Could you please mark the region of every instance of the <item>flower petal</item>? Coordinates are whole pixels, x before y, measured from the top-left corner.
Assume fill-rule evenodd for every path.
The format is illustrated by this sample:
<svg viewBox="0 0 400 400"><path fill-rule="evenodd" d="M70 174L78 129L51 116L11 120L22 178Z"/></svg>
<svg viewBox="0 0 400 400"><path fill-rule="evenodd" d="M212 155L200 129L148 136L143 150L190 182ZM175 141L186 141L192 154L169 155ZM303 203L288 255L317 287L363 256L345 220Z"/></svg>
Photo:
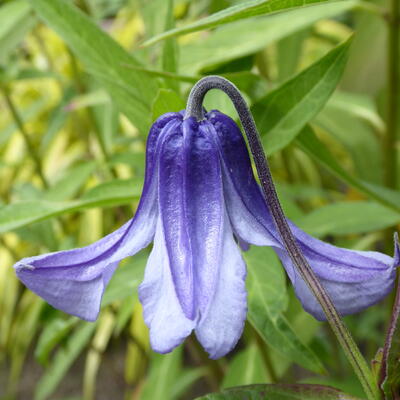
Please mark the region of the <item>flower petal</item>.
<svg viewBox="0 0 400 400"><path fill-rule="evenodd" d="M196 335L199 341L212 359L220 358L232 350L241 336L246 318L247 308L246 298L247 294L245 286L246 268L238 247L234 241L229 219L225 214L224 223L224 230L222 238L222 246L219 261L214 265L217 269L218 281L215 293L206 314L202 315L198 325L195 330Z"/></svg>
<svg viewBox="0 0 400 400"><path fill-rule="evenodd" d="M257 245L280 246L280 244L273 221L269 213L265 202L257 182L255 181L247 148L241 132L235 122L227 116L217 111L213 110L207 114L208 120L213 124L216 134L216 142L221 154L223 174L224 190L224 195L228 214L232 224L235 235L245 242Z"/></svg>
<svg viewBox="0 0 400 400"><path fill-rule="evenodd" d="M31 290L43 298L54 307L83 319L92 321L96 319L99 312L101 299L105 288L120 260L125 257L132 255L149 244L153 237L157 212L155 207L150 205L155 203L155 192L153 188L148 194L146 207L142 207L133 219L117 230L99 241L87 247L42 255L35 257L25 258L15 264L16 273L19 279Z"/></svg>
<svg viewBox="0 0 400 400"><path fill-rule="evenodd" d="M195 310L193 288L193 258L189 228L190 223L188 215L186 202L188 179L187 175L189 150L189 140L183 135L182 124L178 124L172 132L172 130L165 136L161 147L160 156L159 181L159 211L165 237L166 252L169 259L170 270L177 296L183 311L188 318L193 320L195 316Z"/></svg>
<svg viewBox="0 0 400 400"><path fill-rule="evenodd" d="M56 308L81 318L92 321L96 319L100 308L101 299L105 288L120 260L135 253L149 244L154 235L157 212L157 182L155 178L157 141L161 130L168 124L175 123L171 120L176 117L176 113L162 117L154 124L149 136L147 147L147 157L146 174L143 192L135 217L114 232L86 247L25 258L14 264L18 278L30 289Z"/></svg>
<svg viewBox="0 0 400 400"><path fill-rule="evenodd" d="M223 194L222 175L218 150L215 145L214 139L215 133L211 124L207 121L203 121L199 124L190 118L184 121L183 128L185 136L189 138L190 153L188 159L186 206L188 217L188 227L190 235L194 269L194 295L197 317L207 312L218 284L218 267L223 237L223 228L225 209Z"/></svg>
<svg viewBox="0 0 400 400"><path fill-rule="evenodd" d="M109 265L103 269L103 274L100 274L92 279L87 281L74 280L74 277L62 276L59 278L55 277L49 278L46 273L46 269L40 269L33 271L25 269L17 271L18 277L28 288L41 297L54 307L68 313L88 321L95 321L99 312L102 295L109 279L118 265L118 261Z"/></svg>
<svg viewBox="0 0 400 400"><path fill-rule="evenodd" d="M196 322L186 317L183 311L179 300L177 296L171 271L170 258L168 254L161 218L158 221L154 241L154 245L146 266L144 280L139 287L139 297L143 306L144 314L144 319L150 330L150 339L153 350L160 353L167 353L171 351L183 341L191 332Z"/></svg>
<svg viewBox="0 0 400 400"><path fill-rule="evenodd" d="M200 124L193 118L184 119L182 126L166 138L161 150L160 161L160 182L159 187L160 215L162 219L168 255L171 263L171 271L179 301L186 316L191 319L197 318L197 314L205 311L217 285L215 269L219 256L224 210L221 170L219 156L213 137L216 133L208 131L213 126L208 122L203 120Z"/></svg>
<svg viewBox="0 0 400 400"><path fill-rule="evenodd" d="M285 250L261 191L254 178L247 150L239 128L230 118L216 111L212 111L207 115L215 127L217 132L224 166L224 190L228 213L235 233L240 239L252 244L272 246L280 257L286 270L305 309L319 319L325 319L322 310L296 271ZM292 231L311 267L320 279L331 296L334 303L342 315L357 312L377 302L387 295L393 286L395 275L395 268L399 263L397 243L395 259L377 252L355 251L337 247L314 238L301 230L288 220Z"/></svg>
<svg viewBox="0 0 400 400"><path fill-rule="evenodd" d="M395 268L390 268L377 272L368 279L356 282L339 282L323 278L319 276L320 281L330 296L336 307L340 315L344 315L356 313L377 303L389 294L393 288L396 275ZM302 303L304 309L311 314L317 319L323 321L326 317L321 307L305 282L294 267L286 252L275 249L287 271L294 271L289 275L293 284L296 295ZM315 265L315 261L309 261L311 266ZM341 267L339 258L335 267L338 265Z"/></svg>

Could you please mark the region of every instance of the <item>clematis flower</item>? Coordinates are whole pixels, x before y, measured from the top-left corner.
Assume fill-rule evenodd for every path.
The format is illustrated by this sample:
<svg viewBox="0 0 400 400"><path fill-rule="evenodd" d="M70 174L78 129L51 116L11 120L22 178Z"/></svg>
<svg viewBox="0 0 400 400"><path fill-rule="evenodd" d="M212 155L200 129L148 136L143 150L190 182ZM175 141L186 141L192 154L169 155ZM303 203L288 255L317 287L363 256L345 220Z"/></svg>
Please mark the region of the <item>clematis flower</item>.
<svg viewBox="0 0 400 400"><path fill-rule="evenodd" d="M232 119L218 111L211 111L200 120L192 116L185 117L183 112L165 114L156 121L150 131L147 143L145 181L142 195L135 217L113 233L86 247L25 258L15 264L17 276L30 289L58 309L91 322L97 318L104 290L121 259L133 255L154 241L153 247L146 266L144 279L139 288L139 297L144 309L144 319L150 330L151 347L157 352L167 353L177 346L193 331L204 348L214 360L225 355L234 347L242 333L247 311L245 281L246 269L238 243L273 247L281 260L304 308L318 319L325 319L322 309L293 265L278 232L261 190L253 175L249 154L240 130ZM387 295L393 287L396 267L399 262L399 249L397 244L394 258L375 252L351 251L325 243L308 235L289 222L292 231L305 257L329 294L341 315L358 312L377 302Z"/></svg>

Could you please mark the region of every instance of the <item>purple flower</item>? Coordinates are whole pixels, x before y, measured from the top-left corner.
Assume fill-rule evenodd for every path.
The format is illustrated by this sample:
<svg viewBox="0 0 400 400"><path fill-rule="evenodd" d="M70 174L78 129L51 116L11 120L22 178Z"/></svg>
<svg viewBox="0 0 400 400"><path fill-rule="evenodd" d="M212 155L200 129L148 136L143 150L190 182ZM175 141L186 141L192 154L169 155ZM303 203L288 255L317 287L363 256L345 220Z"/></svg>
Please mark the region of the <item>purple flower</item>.
<svg viewBox="0 0 400 400"><path fill-rule="evenodd" d="M144 279L139 288L139 296L144 308L144 319L149 328L152 348L158 352L167 353L177 346L193 331L211 358L218 358L229 352L236 344L242 333L247 311L245 282L246 268L237 243L272 246L279 256L304 308L318 319L325 319L322 309L292 264L279 235L261 191L254 178L246 145L239 128L229 117L217 111L211 111L198 123L194 117L183 119L183 113L168 113L159 118L152 127L148 137L146 171L143 192L135 217L113 233L87 247L26 258L15 264L16 273L24 284L56 308L90 321L97 319L104 290L120 260L133 255L154 240L154 244L146 267ZM357 312L379 301L389 293L393 286L400 252L396 241L395 259L377 252L351 251L325 243L308 235L289 222L293 233L307 260L329 294L341 315Z"/></svg>

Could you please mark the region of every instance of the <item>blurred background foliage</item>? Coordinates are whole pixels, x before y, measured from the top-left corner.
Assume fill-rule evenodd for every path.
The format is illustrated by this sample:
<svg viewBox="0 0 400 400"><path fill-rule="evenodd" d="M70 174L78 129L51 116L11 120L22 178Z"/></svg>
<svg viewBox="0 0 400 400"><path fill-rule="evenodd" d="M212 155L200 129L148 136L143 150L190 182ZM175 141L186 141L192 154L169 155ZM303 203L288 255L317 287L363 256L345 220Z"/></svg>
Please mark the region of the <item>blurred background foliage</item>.
<svg viewBox="0 0 400 400"><path fill-rule="evenodd" d="M396 126L400 113L390 111L398 97L398 62L390 58L395 52L388 42L389 3L383 0L295 1L269 1L273 6L253 7L263 1L210 0L13 0L0 2L0 357L0 399L88 399L190 399L225 387L255 383L280 382L307 382L329 384L362 398L362 390L327 325L318 322L302 310L275 255L266 248L253 248L244 255L248 266L249 313L245 331L235 351L221 360L210 361L193 336L171 354L161 355L151 352L136 289L142 278L149 249L121 264L105 293L101 315L97 323L86 323L52 308L18 282L11 265L24 256L85 245L114 230L133 215L143 185L145 140L151 123L162 113L183 109L189 89L198 78L209 73L226 76L242 90L251 106L263 139L285 211L304 230L337 245L354 249L392 252L391 233L400 221L400 195L397 191ZM371 360L383 343L392 300L388 300L346 320L366 356ZM237 117L225 94L210 92L205 105ZM173 34L147 41L174 27Z"/></svg>

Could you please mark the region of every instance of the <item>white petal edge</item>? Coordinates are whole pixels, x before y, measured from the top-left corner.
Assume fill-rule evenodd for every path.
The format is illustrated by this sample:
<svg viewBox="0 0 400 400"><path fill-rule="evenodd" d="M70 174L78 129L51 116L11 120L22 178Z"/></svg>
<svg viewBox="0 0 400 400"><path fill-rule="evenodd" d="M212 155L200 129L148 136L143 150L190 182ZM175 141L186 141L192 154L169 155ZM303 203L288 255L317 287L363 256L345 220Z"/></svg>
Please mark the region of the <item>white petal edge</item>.
<svg viewBox="0 0 400 400"><path fill-rule="evenodd" d="M242 334L247 312L247 294L245 285L246 271L246 266L239 249L234 240L229 218L225 212L224 221L224 228L221 243L221 249L220 258L215 266L218 270L217 286L213 298L210 302L207 312L201 316L198 325L195 330L196 336L199 341L208 353L211 359L216 359L222 357L234 348Z"/></svg>

